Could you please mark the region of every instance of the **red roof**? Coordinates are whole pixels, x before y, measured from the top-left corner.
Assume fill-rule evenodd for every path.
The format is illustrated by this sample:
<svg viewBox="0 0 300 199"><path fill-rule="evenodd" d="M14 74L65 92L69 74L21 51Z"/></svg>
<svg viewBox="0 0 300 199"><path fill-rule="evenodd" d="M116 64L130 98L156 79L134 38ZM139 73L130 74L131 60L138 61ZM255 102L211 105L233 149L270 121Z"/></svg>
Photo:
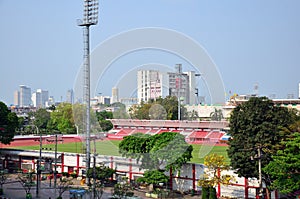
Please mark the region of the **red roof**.
<svg viewBox="0 0 300 199"><path fill-rule="evenodd" d="M128 129L124 130L126 129L122 129L117 133L115 134L119 136L121 135L125 135L123 136L129 135L132 130L130 129Z"/></svg>
<svg viewBox="0 0 300 199"><path fill-rule="evenodd" d="M195 131L189 135L189 137L200 138L205 138L207 136L208 132L206 131Z"/></svg>
<svg viewBox="0 0 300 199"><path fill-rule="evenodd" d="M224 134L224 133L213 131L210 132L209 131L207 137L210 138L221 138Z"/></svg>

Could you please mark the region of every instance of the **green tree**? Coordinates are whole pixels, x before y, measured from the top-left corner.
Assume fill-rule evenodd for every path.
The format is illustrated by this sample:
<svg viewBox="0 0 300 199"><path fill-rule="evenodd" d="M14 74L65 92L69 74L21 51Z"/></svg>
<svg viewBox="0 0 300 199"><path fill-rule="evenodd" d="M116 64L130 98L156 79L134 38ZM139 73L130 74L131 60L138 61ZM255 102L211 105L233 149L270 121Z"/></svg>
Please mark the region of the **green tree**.
<svg viewBox="0 0 300 199"><path fill-rule="evenodd" d="M151 105L151 106L149 110L149 115L150 119L159 120L163 120L167 119L167 114L165 109L162 105L154 103L152 104Z"/></svg>
<svg viewBox="0 0 300 199"><path fill-rule="evenodd" d="M111 123L112 122L106 119L111 119L113 118L113 114L112 112L102 111L100 112L96 112L96 115L98 119L100 127L101 127L101 130L106 132L112 129L113 128L113 124Z"/></svg>
<svg viewBox="0 0 300 199"><path fill-rule="evenodd" d="M99 123L102 131L106 132L112 129L113 127L113 123L112 125L111 121L107 120L100 120Z"/></svg>
<svg viewBox="0 0 300 199"><path fill-rule="evenodd" d="M86 127L85 125L86 113L86 105L77 103L72 106L72 122L73 122L75 127L77 132L77 129L79 134L83 134ZM90 110L90 125L91 132L92 134L96 134L101 131L101 130L97 117L96 113L91 109Z"/></svg>
<svg viewBox="0 0 300 199"><path fill-rule="evenodd" d="M101 198L104 191L103 189L104 189L105 184L113 175L113 174L117 171L106 166L98 166L100 167L91 168L87 171L87 175L90 179L94 179L93 184L94 187L95 185L94 194L96 197L97 198Z"/></svg>
<svg viewBox="0 0 300 199"><path fill-rule="evenodd" d="M117 103L113 103L111 106L113 109L113 118L116 119L129 119L130 117L126 110L126 106L123 104L119 102L115 102Z"/></svg>
<svg viewBox="0 0 300 199"><path fill-rule="evenodd" d="M137 134L125 137L119 145L119 150L122 156L134 158L141 162L141 167L145 169L155 170L159 170L162 165L166 165L164 169L168 169L171 167L175 170L180 169L183 164L189 161L192 157L192 153L193 147L185 142L184 136L180 134L171 132L164 132L166 133L158 134L151 136L143 134ZM172 153L169 152L172 151Z"/></svg>
<svg viewBox="0 0 300 199"><path fill-rule="evenodd" d="M55 111L51 112L50 117L50 121L48 125L48 128L52 130L57 130L63 133L67 134L71 134L76 132L75 124L74 122L73 113L72 104L68 103L62 103L57 106Z"/></svg>
<svg viewBox="0 0 300 199"><path fill-rule="evenodd" d="M122 177L122 179L118 180L118 183L114 185L113 193L113 197L115 198L119 198L119 199L123 198L132 197L134 195L133 191L133 187L128 180L128 178L126 177Z"/></svg>
<svg viewBox="0 0 300 199"><path fill-rule="evenodd" d="M70 189L71 185L73 185L72 179L70 178L63 177L59 178L59 179L57 183L58 195L57 199L62 199L62 196L64 192Z"/></svg>
<svg viewBox="0 0 300 199"><path fill-rule="evenodd" d="M33 124L39 128L40 130L44 129L44 131L47 127L47 125L50 119L50 112L49 112L45 109L43 108L41 108L37 110L34 114L34 120Z"/></svg>
<svg viewBox="0 0 300 199"><path fill-rule="evenodd" d="M53 111L56 109L56 106L52 104L52 105L47 108L48 110Z"/></svg>
<svg viewBox="0 0 300 199"><path fill-rule="evenodd" d="M232 168L236 170L238 174L247 178L250 177L254 177L258 178L258 162L251 161L251 157L255 157L258 146L263 148L264 155L261 161L263 166L267 165L270 162L272 153L274 153L274 146L282 139L279 129L282 127L286 127L293 122L296 117L295 112L283 107L274 106L273 102L265 97L255 97L248 99L250 100L239 105L232 111L230 119L230 130L229 132L232 138L229 142L228 154ZM263 179L269 179L263 172ZM266 180L266 183L270 185L270 181Z"/></svg>
<svg viewBox="0 0 300 199"><path fill-rule="evenodd" d="M211 120L214 121L220 121L224 118L223 115L222 111L223 110L219 109L214 108L214 111L210 113Z"/></svg>
<svg viewBox="0 0 300 199"><path fill-rule="evenodd" d="M0 138L0 142L4 144L8 144L12 141L16 131L16 127L17 128L19 124L17 115L9 110L5 104L6 103L0 102L0 131L1 135Z"/></svg>
<svg viewBox="0 0 300 199"><path fill-rule="evenodd" d="M87 176L90 178L94 178L94 174L95 175L95 179L100 181L103 184L112 177L112 175L116 172L115 170L110 168L106 166L97 166L99 167L95 167L95 171L94 168L90 168L87 172Z"/></svg>
<svg viewBox="0 0 300 199"><path fill-rule="evenodd" d="M229 165L225 162L225 157L221 155L213 154L204 157L204 164L206 168L204 175L202 176L198 182L198 186L200 186L204 189L206 193L202 194L202 199L215 198L217 198L216 193L216 191L214 187L218 184L226 185L230 184L232 180L234 180L233 176L227 175L221 175L221 172L229 169Z"/></svg>
<svg viewBox="0 0 300 199"><path fill-rule="evenodd" d="M191 121L193 121L199 119L199 116L197 111L193 110L189 112L188 111L188 115L187 119Z"/></svg>
<svg viewBox="0 0 300 199"><path fill-rule="evenodd" d="M143 177L138 178L137 181L137 182L141 183L145 183L150 184L159 185L159 183L164 183L168 182L169 178L169 177L165 175L162 171L158 170L149 170L144 172Z"/></svg>
<svg viewBox="0 0 300 199"><path fill-rule="evenodd" d="M102 111L100 112L96 112L96 115L98 119L98 121L103 120L109 119L113 119L113 113L111 112L106 111Z"/></svg>
<svg viewBox="0 0 300 199"><path fill-rule="evenodd" d="M146 102L141 102L141 104L132 106L129 110L130 116L131 118L138 119L158 119L177 120L178 118L178 101L176 97L174 96L168 96L165 98L160 97L155 100L150 100L149 102L145 103ZM182 114L182 118L187 118L187 112L185 108L181 106Z"/></svg>
<svg viewBox="0 0 300 199"><path fill-rule="evenodd" d="M35 183L33 177L34 173L31 171L27 173L22 173L18 174L17 179L18 177L18 180L22 186L24 190L26 193L26 198L32 198L30 191L31 191L31 188L35 186Z"/></svg>
<svg viewBox="0 0 300 199"><path fill-rule="evenodd" d="M167 119L170 120L177 120L178 118L178 100L176 96L168 96L165 98L161 98L161 103L159 98L158 101L157 99L158 103L159 103L164 107L167 113Z"/></svg>
<svg viewBox="0 0 300 199"><path fill-rule="evenodd" d="M149 112L150 109L152 105L148 103L141 102L141 104L137 105L133 105L129 110L130 117L133 119L150 119Z"/></svg>
<svg viewBox="0 0 300 199"><path fill-rule="evenodd" d="M273 180L271 187L272 189L276 189L285 194L292 193L300 189L300 171L299 173L300 167L300 120L289 126L290 131L290 135L287 139L282 141L281 144L283 147L279 150L272 156L273 160L269 162L269 164L263 168L264 172L270 175Z"/></svg>

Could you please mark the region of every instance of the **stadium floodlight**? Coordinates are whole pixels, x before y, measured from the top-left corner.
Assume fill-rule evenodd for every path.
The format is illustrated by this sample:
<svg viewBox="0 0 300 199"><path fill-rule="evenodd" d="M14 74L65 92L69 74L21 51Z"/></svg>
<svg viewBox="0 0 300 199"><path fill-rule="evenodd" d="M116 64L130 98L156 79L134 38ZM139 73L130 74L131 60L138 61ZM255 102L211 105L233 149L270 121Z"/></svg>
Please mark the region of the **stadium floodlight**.
<svg viewBox="0 0 300 199"><path fill-rule="evenodd" d="M84 0L84 15L83 20L78 20L78 25L81 26L87 26L96 25L98 22L98 0Z"/></svg>
<svg viewBox="0 0 300 199"><path fill-rule="evenodd" d="M84 120L84 126L86 146L86 171L88 171L90 167L91 160L90 155L90 100L90 52L89 31L89 27L92 25L96 25L98 22L98 0L84 0L84 12L83 19L81 20L77 20L78 25L83 27L84 34L84 66L83 64L84 70L84 82L83 80L84 86L83 85L84 91L84 97L83 95L85 106L86 104L86 116ZM88 177L87 180L88 184L90 184L90 180Z"/></svg>

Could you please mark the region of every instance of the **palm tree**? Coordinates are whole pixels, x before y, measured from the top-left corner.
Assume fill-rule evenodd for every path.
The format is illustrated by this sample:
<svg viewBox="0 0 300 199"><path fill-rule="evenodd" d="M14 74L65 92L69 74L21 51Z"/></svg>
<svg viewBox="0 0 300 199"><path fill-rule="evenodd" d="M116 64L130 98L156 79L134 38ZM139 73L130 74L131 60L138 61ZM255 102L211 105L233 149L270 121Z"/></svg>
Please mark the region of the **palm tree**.
<svg viewBox="0 0 300 199"><path fill-rule="evenodd" d="M214 111L210 113L210 117L212 121L220 121L224 118L223 115L222 111L223 110L219 109L214 108Z"/></svg>

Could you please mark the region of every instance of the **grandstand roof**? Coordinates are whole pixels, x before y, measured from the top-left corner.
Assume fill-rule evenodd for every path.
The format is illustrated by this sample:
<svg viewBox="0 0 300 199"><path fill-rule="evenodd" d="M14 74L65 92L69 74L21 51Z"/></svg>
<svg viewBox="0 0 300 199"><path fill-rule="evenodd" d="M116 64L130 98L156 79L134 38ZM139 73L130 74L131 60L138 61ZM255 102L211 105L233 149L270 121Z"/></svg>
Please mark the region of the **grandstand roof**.
<svg viewBox="0 0 300 199"><path fill-rule="evenodd" d="M114 128L135 127L142 127L147 128L145 127L154 128L170 128L179 129L177 128L184 129L224 129L229 126L227 121L188 121L182 120L184 121L172 120L145 120L125 119L111 119L111 121L114 126Z"/></svg>

